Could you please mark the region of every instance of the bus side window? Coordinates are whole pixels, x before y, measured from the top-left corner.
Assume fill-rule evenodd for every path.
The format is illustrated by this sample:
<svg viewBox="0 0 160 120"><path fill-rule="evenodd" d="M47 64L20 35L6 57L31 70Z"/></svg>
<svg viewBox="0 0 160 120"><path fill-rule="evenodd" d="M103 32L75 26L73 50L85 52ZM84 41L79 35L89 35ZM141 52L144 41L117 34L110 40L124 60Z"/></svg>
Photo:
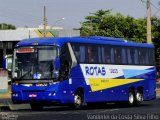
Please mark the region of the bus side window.
<svg viewBox="0 0 160 120"><path fill-rule="evenodd" d="M144 58L143 49L141 47L139 50L139 61L141 65L144 65Z"/></svg>
<svg viewBox="0 0 160 120"><path fill-rule="evenodd" d="M111 64L115 64L115 56L114 51L114 47L112 46L110 50L112 51L110 51L111 53Z"/></svg>
<svg viewBox="0 0 160 120"><path fill-rule="evenodd" d="M79 51L80 47L79 49L80 46L77 44L71 44L74 52L75 54L75 56L78 62L79 62L80 56L80 49Z"/></svg>
<svg viewBox="0 0 160 120"><path fill-rule="evenodd" d="M132 63L131 51L130 48L127 48L127 54L128 64L131 65Z"/></svg>
<svg viewBox="0 0 160 120"><path fill-rule="evenodd" d="M80 50L79 51L80 57L79 62L83 63L86 62L86 47L84 45L80 45L79 48Z"/></svg>
<svg viewBox="0 0 160 120"><path fill-rule="evenodd" d="M60 74L61 78L65 79L68 78L70 70L71 60L71 58L68 47L67 48L67 44L63 45L61 50L60 57L61 66L60 70Z"/></svg>
<svg viewBox="0 0 160 120"><path fill-rule="evenodd" d="M146 59L145 57L146 61L146 65L149 65L149 58L148 49L145 49L145 55Z"/></svg>
<svg viewBox="0 0 160 120"><path fill-rule="evenodd" d="M138 65L139 63L139 61L138 50L139 49L135 48L134 60L134 64Z"/></svg>
<svg viewBox="0 0 160 120"><path fill-rule="evenodd" d="M101 48L102 47L98 46L98 63L102 63L102 59Z"/></svg>
<svg viewBox="0 0 160 120"><path fill-rule="evenodd" d="M109 46L106 47L104 46L101 47L102 55L102 63L109 64L111 63L111 47Z"/></svg>
<svg viewBox="0 0 160 120"><path fill-rule="evenodd" d="M115 59L116 64L121 64L122 63L122 59L121 54L122 56L121 51L122 50L118 47L115 47L114 49Z"/></svg>
<svg viewBox="0 0 160 120"><path fill-rule="evenodd" d="M154 49L150 49L149 48L148 53L149 61L148 59L149 65L155 65L155 56Z"/></svg>
<svg viewBox="0 0 160 120"><path fill-rule="evenodd" d="M98 47L94 45L95 46L88 45L87 49L88 47L87 52L88 56L87 54L88 58L88 62L91 63L97 63L98 61Z"/></svg>
<svg viewBox="0 0 160 120"><path fill-rule="evenodd" d="M127 59L126 48L121 48L121 56L123 56L122 59L122 64L127 64Z"/></svg>
<svg viewBox="0 0 160 120"><path fill-rule="evenodd" d="M145 48L142 49L143 57L143 64L145 65L149 65L148 54L148 50Z"/></svg>

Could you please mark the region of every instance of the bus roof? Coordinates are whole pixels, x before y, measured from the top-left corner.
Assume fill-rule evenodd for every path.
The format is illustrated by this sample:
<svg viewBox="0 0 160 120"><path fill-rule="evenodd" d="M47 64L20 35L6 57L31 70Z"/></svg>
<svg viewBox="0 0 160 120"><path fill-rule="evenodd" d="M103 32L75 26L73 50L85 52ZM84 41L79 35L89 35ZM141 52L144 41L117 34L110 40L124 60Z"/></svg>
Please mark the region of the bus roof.
<svg viewBox="0 0 160 120"><path fill-rule="evenodd" d="M107 44L112 45L129 46L146 47L150 48L154 48L155 47L151 44L141 43L139 43L128 41L122 38L103 37L99 36L90 36L86 37L55 37L47 38L49 37L45 38L39 38L25 39L21 41L16 44L16 47L28 46L37 45L57 45L61 47L64 44L68 42L84 43L97 44Z"/></svg>

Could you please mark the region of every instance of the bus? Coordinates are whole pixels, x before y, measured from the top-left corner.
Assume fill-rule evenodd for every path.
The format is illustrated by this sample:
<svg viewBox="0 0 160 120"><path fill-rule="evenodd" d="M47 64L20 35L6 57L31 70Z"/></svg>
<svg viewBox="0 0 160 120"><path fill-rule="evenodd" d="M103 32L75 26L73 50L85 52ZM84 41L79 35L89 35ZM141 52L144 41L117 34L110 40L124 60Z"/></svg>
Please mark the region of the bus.
<svg viewBox="0 0 160 120"><path fill-rule="evenodd" d="M11 81L11 76L12 62L12 54L7 54L9 55L6 55L3 61L3 69L6 70L7 70L8 74L8 82L10 85Z"/></svg>
<svg viewBox="0 0 160 120"><path fill-rule="evenodd" d="M12 60L12 55L10 54L8 55L6 55L3 61L3 67L4 69L9 71L10 72L11 72Z"/></svg>
<svg viewBox="0 0 160 120"><path fill-rule="evenodd" d="M29 103L32 109L41 109L47 105L70 105L76 108L80 108L86 105L99 103L116 102L125 102L131 105L138 105L145 101L156 99L156 75L155 58L154 47L152 44L138 43L128 41L122 38L116 38L96 36L87 36L85 37L71 37L39 38L25 39L16 44L14 49L12 75L12 100L14 104Z"/></svg>

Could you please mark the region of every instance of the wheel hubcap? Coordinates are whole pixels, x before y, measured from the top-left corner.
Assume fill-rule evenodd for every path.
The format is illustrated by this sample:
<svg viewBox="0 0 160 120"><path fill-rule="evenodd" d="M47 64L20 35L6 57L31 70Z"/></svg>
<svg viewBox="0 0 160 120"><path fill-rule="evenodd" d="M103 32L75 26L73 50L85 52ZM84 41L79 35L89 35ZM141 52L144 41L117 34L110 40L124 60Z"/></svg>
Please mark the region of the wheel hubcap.
<svg viewBox="0 0 160 120"><path fill-rule="evenodd" d="M78 95L76 95L75 98L75 104L79 106L81 105L81 97Z"/></svg>
<svg viewBox="0 0 160 120"><path fill-rule="evenodd" d="M138 92L136 96L137 100L138 101L140 102L143 101L143 98L141 94L139 93Z"/></svg>
<svg viewBox="0 0 160 120"><path fill-rule="evenodd" d="M132 103L134 102L134 98L132 94L129 96L129 102Z"/></svg>

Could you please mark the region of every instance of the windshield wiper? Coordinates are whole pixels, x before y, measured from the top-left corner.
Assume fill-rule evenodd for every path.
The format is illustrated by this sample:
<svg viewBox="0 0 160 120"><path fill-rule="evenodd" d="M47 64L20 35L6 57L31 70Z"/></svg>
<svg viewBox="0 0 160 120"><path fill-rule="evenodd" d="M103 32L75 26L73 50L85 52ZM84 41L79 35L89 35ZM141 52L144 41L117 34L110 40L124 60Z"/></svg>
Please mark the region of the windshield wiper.
<svg viewBox="0 0 160 120"><path fill-rule="evenodd" d="M32 70L29 70L29 71L19 78L19 79L23 79L26 75L30 74Z"/></svg>

